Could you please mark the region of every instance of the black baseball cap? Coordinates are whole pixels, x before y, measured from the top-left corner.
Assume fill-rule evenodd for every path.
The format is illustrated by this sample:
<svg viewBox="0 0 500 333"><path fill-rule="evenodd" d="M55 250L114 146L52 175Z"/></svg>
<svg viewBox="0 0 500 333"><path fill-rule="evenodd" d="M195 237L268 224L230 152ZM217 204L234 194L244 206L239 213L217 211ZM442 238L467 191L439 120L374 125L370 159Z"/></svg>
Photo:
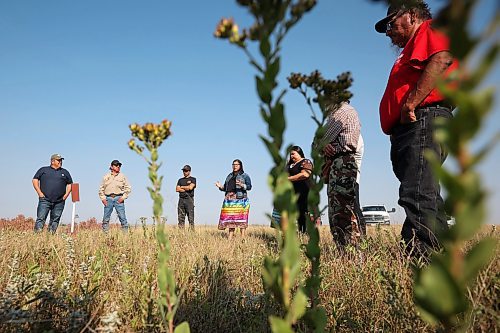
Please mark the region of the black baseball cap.
<svg viewBox="0 0 500 333"><path fill-rule="evenodd" d="M375 24L375 30L380 33L386 33L387 24L392 18L396 16L399 11L401 6L389 6L388 10L387 11L387 16L379 21Z"/></svg>
<svg viewBox="0 0 500 333"><path fill-rule="evenodd" d="M117 160L113 160L111 163L111 165L120 166L121 168L122 163Z"/></svg>
<svg viewBox="0 0 500 333"><path fill-rule="evenodd" d="M421 0L410 0L408 1L398 1L398 3L389 6L387 12L387 16L379 21L375 25L375 30L380 33L386 33L387 23L397 15L413 8L421 8L419 9L428 8L425 2Z"/></svg>
<svg viewBox="0 0 500 333"><path fill-rule="evenodd" d="M181 170L186 171L191 171L191 167L189 165L185 165Z"/></svg>

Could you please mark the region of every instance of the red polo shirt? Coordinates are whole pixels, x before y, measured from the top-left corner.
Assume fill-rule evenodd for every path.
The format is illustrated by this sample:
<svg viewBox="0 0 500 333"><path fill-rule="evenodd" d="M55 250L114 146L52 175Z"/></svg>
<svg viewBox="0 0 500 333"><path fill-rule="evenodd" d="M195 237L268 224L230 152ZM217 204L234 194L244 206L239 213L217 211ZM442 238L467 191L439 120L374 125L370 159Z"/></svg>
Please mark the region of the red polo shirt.
<svg viewBox="0 0 500 333"><path fill-rule="evenodd" d="M449 51L449 42L447 36L442 33L431 28L431 24L432 20L427 20L419 27L412 38L406 45L394 64L389 77L385 92L380 103L379 111L382 130L386 134L390 134L394 126L400 122L400 113L403 103L405 102L409 92L415 89L416 85L426 66L429 58L436 53L443 51ZM438 92L438 89L433 89L419 106L424 106L443 101L444 97ZM453 60L453 64L447 69L446 74L457 68L458 64L456 60Z"/></svg>

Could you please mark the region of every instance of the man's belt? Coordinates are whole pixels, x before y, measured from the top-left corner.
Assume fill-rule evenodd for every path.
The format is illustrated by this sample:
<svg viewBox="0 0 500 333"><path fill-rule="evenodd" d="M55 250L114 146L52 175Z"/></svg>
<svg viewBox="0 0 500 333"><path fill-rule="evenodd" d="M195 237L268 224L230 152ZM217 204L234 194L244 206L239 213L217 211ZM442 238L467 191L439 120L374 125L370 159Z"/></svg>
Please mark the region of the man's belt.
<svg viewBox="0 0 500 333"><path fill-rule="evenodd" d="M442 102L438 102L429 104L428 105L418 106L417 109L434 108L445 108L450 110L450 111L454 109L455 107L443 101Z"/></svg>
<svg viewBox="0 0 500 333"><path fill-rule="evenodd" d="M114 194L107 194L105 195L113 198L120 196L123 196L123 194L116 194L112 193Z"/></svg>

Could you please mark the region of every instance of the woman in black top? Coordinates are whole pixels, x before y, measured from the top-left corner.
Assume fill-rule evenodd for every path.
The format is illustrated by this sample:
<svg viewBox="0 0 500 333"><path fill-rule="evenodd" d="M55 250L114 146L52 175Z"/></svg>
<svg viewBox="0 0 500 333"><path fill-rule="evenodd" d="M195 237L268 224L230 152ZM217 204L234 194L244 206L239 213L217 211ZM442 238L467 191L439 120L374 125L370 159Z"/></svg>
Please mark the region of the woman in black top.
<svg viewBox="0 0 500 333"><path fill-rule="evenodd" d="M297 207L299 211L298 226L299 232L305 233L306 231L307 201L310 185L309 179L312 173L313 165L311 161L305 158L303 151L299 146L292 146L290 154L290 158L287 165L287 170L289 174L288 178L293 184L295 192L298 196L297 203Z"/></svg>

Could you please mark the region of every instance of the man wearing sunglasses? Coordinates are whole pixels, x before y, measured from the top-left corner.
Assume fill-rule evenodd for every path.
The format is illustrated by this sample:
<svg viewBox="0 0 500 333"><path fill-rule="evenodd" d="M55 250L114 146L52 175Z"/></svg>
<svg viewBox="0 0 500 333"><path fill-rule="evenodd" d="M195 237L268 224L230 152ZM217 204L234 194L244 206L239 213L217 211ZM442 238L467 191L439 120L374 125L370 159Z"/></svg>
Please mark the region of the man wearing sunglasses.
<svg viewBox="0 0 500 333"><path fill-rule="evenodd" d="M408 1L389 7L385 18L376 23L375 30L388 36L392 43L402 50L393 66L379 108L382 131L391 137L391 159L394 173L400 182L398 203L405 209L406 215L402 231L402 237L406 244L405 249L409 255L427 257L432 251L441 248L435 235L448 228L438 181L434 176L428 162L424 157L424 151L429 150L433 151L443 164L447 154L445 148L434 141L434 124L436 118L451 119L453 107L447 103L436 87L438 81L445 77L458 66L449 51L449 42L446 36L433 28L430 10L424 1Z"/></svg>

